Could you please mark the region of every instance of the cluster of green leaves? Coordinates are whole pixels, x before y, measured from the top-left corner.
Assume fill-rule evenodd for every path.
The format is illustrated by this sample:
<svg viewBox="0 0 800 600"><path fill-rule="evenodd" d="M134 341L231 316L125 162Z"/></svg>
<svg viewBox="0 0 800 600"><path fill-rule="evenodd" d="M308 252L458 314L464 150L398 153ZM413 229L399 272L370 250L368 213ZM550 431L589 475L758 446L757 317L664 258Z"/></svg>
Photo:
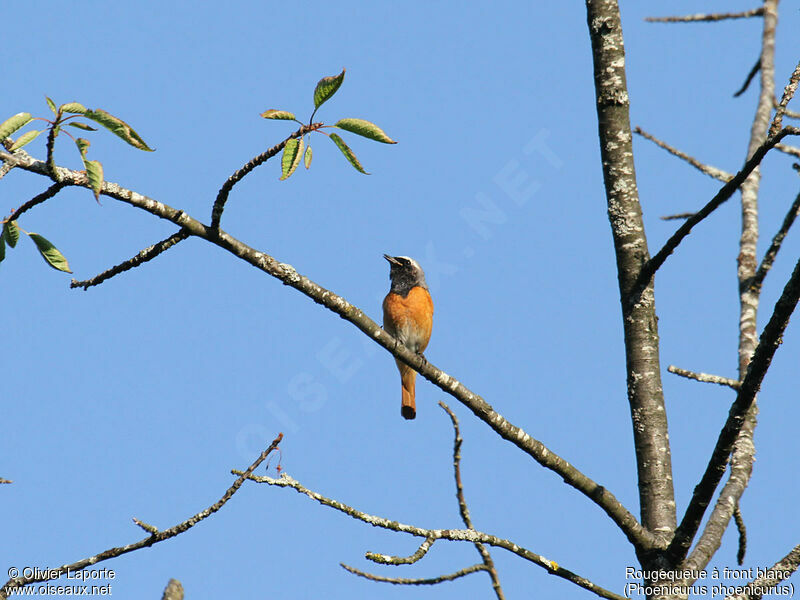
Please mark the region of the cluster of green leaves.
<svg viewBox="0 0 800 600"><path fill-rule="evenodd" d="M0 234L0 263L5 257L6 251L5 247L7 243L10 248L15 248L20 236L20 232L24 233L33 240L40 254L51 267L64 272L71 273L67 259L61 253L49 240L39 234L22 230L18 225L16 221L8 221L3 224L2 234Z"/></svg>
<svg viewBox="0 0 800 600"><path fill-rule="evenodd" d="M326 127L334 127L383 143L396 144L380 127L366 120L355 118L341 119L331 126L322 125L314 130L328 136L334 143L353 167L363 174L368 174L363 167L355 154L339 135L335 133L328 134L319 130ZM304 134L297 137L292 137L285 142L281 163L281 175L280 180L285 180L293 174L302 161L306 169L310 167L312 159L312 150L310 144L306 144ZM314 109L307 125L311 125L314 117L321 105L333 96L342 84L345 74L345 68L340 74L321 79L317 84L313 94ZM302 124L292 112L275 109L270 109L261 114L263 118L275 120L290 120Z"/></svg>
<svg viewBox="0 0 800 600"><path fill-rule="evenodd" d="M63 132L73 139L78 149L91 186L97 200L104 181L102 164L98 161L87 159L87 152L91 142L83 138L76 138L62 127L68 126L83 131L96 131L96 129L88 124L74 119L84 117L102 126L133 147L145 151L152 151L138 134L124 121L101 109L92 110L77 102L70 102L57 107L51 98L46 97L47 105L56 117L52 120L32 117L30 113L24 112L15 115L0 124L0 142L33 121L42 120L48 124L45 129L28 131L12 142L9 150L14 151L30 143L46 130L54 139Z"/></svg>
<svg viewBox="0 0 800 600"><path fill-rule="evenodd" d="M83 131L97 131L88 124L74 119L84 117L107 129L132 146L144 151L152 151L138 134L126 123L120 119L101 109L92 110L75 101L57 106L50 98L46 97L47 105L55 116L54 120L33 117L30 113L24 112L16 114L0 124L0 144L8 139L10 143L5 143L11 153L30 143L46 130L50 139L48 161L52 168L52 147L56 138L62 131L76 142L90 185L98 201L104 180L103 166L99 161L87 159L87 152L91 142L81 137L75 138L63 127L67 126ZM0 262L5 258L5 244L14 249L21 231L32 239L41 255L49 265L56 269L71 273L67 260L55 246L44 237L36 233L29 233L20 228L16 221L8 221L4 222L0 243ZM38 120L46 122L48 126L41 130L31 130L22 134L15 140L9 140L10 136L30 123Z"/></svg>

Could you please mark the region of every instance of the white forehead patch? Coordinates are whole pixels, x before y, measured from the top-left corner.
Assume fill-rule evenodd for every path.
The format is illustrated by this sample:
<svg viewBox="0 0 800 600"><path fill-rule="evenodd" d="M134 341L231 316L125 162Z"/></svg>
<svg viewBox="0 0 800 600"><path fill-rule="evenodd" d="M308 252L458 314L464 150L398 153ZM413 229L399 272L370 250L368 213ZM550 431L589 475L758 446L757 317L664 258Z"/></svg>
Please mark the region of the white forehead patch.
<svg viewBox="0 0 800 600"><path fill-rule="evenodd" d="M399 256L396 258L399 258L407 260L416 268L421 270L421 268L417 262L412 258L407 256Z"/></svg>

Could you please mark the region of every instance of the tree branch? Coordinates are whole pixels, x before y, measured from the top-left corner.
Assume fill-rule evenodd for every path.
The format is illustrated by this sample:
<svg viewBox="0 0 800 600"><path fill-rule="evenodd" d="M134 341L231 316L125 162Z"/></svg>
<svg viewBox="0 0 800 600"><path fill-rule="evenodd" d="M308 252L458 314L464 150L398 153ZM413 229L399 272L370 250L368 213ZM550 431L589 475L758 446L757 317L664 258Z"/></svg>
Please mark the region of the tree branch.
<svg viewBox="0 0 800 600"><path fill-rule="evenodd" d="M760 56L759 58L753 66L747 76L743 84L739 90L733 94L733 97L739 97L748 89L750 84L755 76L759 71L761 67Z"/></svg>
<svg viewBox="0 0 800 600"><path fill-rule="evenodd" d="M339 511L353 518L377 527L428 539L458 541L468 542L473 544L481 543L505 549L545 569L552 574L567 580L602 597L614 600L623 600L624 597L598 586L589 580L561 567L555 562L522 547L511 541L471 529L426 529L401 523L362 512L343 503L326 497L307 488L284 472L279 479L263 476L248 475L249 480L274 486L291 488L323 505ZM233 475L243 475L240 471L232 470Z"/></svg>
<svg viewBox="0 0 800 600"><path fill-rule="evenodd" d="M702 163L689 155L669 145L643 130L637 126L634 130L634 132L651 141L660 147L666 150L675 156L685 161L703 173L724 183L729 181L733 175L715 167Z"/></svg>
<svg viewBox="0 0 800 600"><path fill-rule="evenodd" d="M782 120L787 108L788 103L793 97L797 90L800 79L800 61L792 74L788 83L785 87L781 100L778 105L770 127L769 135L772 136L780 130L782 126Z"/></svg>
<svg viewBox="0 0 800 600"><path fill-rule="evenodd" d="M454 412L445 403L440 401L439 405L450 416L454 431L454 441L453 460L454 474L456 486L456 494L459 506L459 511L465 526L469 529L474 529L469 512L468 506L464 496L460 468L461 455L460 450L464 440L461 438L458 420ZM482 543L476 543L475 546L479 553L492 581L492 586L498 600L504 600L504 596L497 571L490 553Z"/></svg>
<svg viewBox="0 0 800 600"><path fill-rule="evenodd" d="M745 586L745 593L727 597L726 600L760 600L764 595L768 595L780 582L785 580L795 572L800 564L800 544L791 550L785 557L773 565L770 569L766 569L764 575L753 580Z"/></svg>
<svg viewBox="0 0 800 600"><path fill-rule="evenodd" d="M271 148L255 157L231 175L225 182L219 191L216 198L212 209L211 226L214 229L219 228L221 217L230 192L236 184L252 171L282 150L287 142L291 139L295 139L320 128L324 123L315 123L308 125L303 125L284 140Z"/></svg>
<svg viewBox="0 0 800 600"><path fill-rule="evenodd" d="M649 253L639 200L634 164L625 67L625 53L619 9L616 0L586 0L588 28L591 39L599 139L605 190L616 258L625 346L627 387L635 446L642 525L662 544L671 537L676 521L670 447L660 368L658 327L652 282L648 280L639 291L635 286L641 270L649 261ZM650 561L638 546L637 553L641 560ZM662 566L651 564L646 566L657 569Z"/></svg>
<svg viewBox="0 0 800 600"><path fill-rule="evenodd" d="M692 14L694 15L661 17L647 17L643 20L647 22L677 23L678 22L713 22L727 20L756 17L763 15L763 7L735 13Z"/></svg>
<svg viewBox="0 0 800 600"><path fill-rule="evenodd" d="M776 144L775 149L787 154L800 158L800 148L784 144Z"/></svg>
<svg viewBox="0 0 800 600"><path fill-rule="evenodd" d="M767 274L771 268L784 240L800 211L800 194L799 192L787 213L781 226L773 238L770 246L766 252L756 272L748 286L751 290L760 293L763 282Z"/></svg>
<svg viewBox="0 0 800 600"><path fill-rule="evenodd" d="M702 382L712 383L729 387L735 389L739 389L739 382L736 380L710 374L699 372L695 372L683 369L673 365L669 365L667 370L671 373L690 379Z"/></svg>
<svg viewBox="0 0 800 600"><path fill-rule="evenodd" d="M372 581L390 583L398 585L435 585L447 581L451 581L475 572L486 570L488 568L483 564L477 564L458 571L453 573L431 578L421 578L417 579L403 578L385 577L364 572L357 569L344 563L339 563L343 568L349 572Z"/></svg>
<svg viewBox="0 0 800 600"><path fill-rule="evenodd" d="M152 534L148 537L134 543L125 546L112 548L90 557L58 567L46 569L38 569L34 576L10 578L0 590L0 599L5 600L13 590L35 582L48 581L59 577L69 571L73 572L81 570L88 566L137 550L144 547L148 547L181 534L220 509L233 496L243 483L279 444L283 436L281 432L272 442L239 478L234 482L217 502L183 522L164 531Z"/></svg>
<svg viewBox="0 0 800 600"><path fill-rule="evenodd" d="M379 564L387 564L396 565L411 564L415 563L425 556L435 541L435 538L426 538L419 547L417 551L411 555L407 557L392 556L370 552L366 553L365 557L370 560Z"/></svg>
<svg viewBox="0 0 800 600"><path fill-rule="evenodd" d="M12 213L7 219L3 220L3 222L16 221L21 215L38 205L53 197L66 186L65 184L57 182L51 185L43 192L35 196L30 200L26 202Z"/></svg>
<svg viewBox="0 0 800 600"><path fill-rule="evenodd" d="M731 407L727 420L721 432L704 474L695 489L690 503L667 551L673 560L673 564L678 564L685 556L698 529L704 513L725 470L729 457L769 366L779 345L790 318L800 298L800 260L798 260L768 323L761 335L760 340L737 394L737 398Z"/></svg>
<svg viewBox="0 0 800 600"><path fill-rule="evenodd" d="M153 259L168 249L189 237L189 233L186 230L182 229L167 238L142 250L136 255L130 259L103 272L91 279L83 281L78 281L73 278L69 287L73 288L83 287L84 291L93 286L100 284L116 275L136 267L143 263Z"/></svg>
<svg viewBox="0 0 800 600"><path fill-rule="evenodd" d="M336 294L300 274L291 266L252 248L221 230L204 225L186 213L156 200L110 182L104 182L101 193L167 220L188 231L190 235L205 239L297 290L351 323L402 362L412 367L423 377L462 403L503 438L517 446L543 466L555 472L567 483L587 496L613 520L635 547L648 549L654 545L654 538L620 502L610 491L598 484L523 430L509 422L481 397L416 353L411 351L381 328L361 310ZM46 165L31 158L22 158L0 151L0 160L7 161L24 170L47 176ZM90 188L85 173L57 167L60 179L63 184Z"/></svg>
<svg viewBox="0 0 800 600"><path fill-rule="evenodd" d="M730 198L736 190L762 161L767 152L785 137L789 135L800 135L800 128L794 127L784 127L779 133L762 144L751 157L745 163L741 170L734 175L707 204L690 218L671 236L658 253L651 258L643 267L637 280L636 288L640 288L648 284L655 273L663 264L669 256L688 235L694 227Z"/></svg>

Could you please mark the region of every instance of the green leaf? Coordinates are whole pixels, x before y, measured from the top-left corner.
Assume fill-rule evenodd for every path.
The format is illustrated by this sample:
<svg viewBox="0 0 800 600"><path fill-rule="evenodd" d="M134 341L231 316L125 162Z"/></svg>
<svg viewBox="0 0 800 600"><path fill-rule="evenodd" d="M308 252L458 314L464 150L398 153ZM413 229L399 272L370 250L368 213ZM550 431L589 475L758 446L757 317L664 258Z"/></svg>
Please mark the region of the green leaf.
<svg viewBox="0 0 800 600"><path fill-rule="evenodd" d="M32 130L20 136L8 150L12 152L26 145L32 141L43 132L40 130Z"/></svg>
<svg viewBox="0 0 800 600"><path fill-rule="evenodd" d="M58 108L63 112L75 114L84 114L88 112L88 109L81 104L77 102L72 102L61 105L62 106Z"/></svg>
<svg viewBox="0 0 800 600"><path fill-rule="evenodd" d="M75 142L78 148L82 158L85 158L88 149L91 145L89 141L83 138L76 138Z"/></svg>
<svg viewBox="0 0 800 600"><path fill-rule="evenodd" d="M97 129L90 126L84 123L80 122L71 122L66 125L86 131L97 131Z"/></svg>
<svg viewBox="0 0 800 600"><path fill-rule="evenodd" d="M0 125L0 141L4 140L17 130L29 123L33 119L29 112L21 112L9 118Z"/></svg>
<svg viewBox="0 0 800 600"><path fill-rule="evenodd" d="M317 84L314 93L314 101L315 109L319 108L323 103L333 96L342 84L345 74L345 69L343 68L342 72L338 75L322 78Z"/></svg>
<svg viewBox="0 0 800 600"><path fill-rule="evenodd" d="M264 112L259 115L266 119L283 120L295 120L296 118L294 114L290 112L276 109L271 109Z"/></svg>
<svg viewBox="0 0 800 600"><path fill-rule="evenodd" d="M46 97L46 101L51 111L56 115L57 115L57 109L55 104L52 99L50 99L47 95Z"/></svg>
<svg viewBox="0 0 800 600"><path fill-rule="evenodd" d="M3 235L8 244L13 249L16 245L20 236L20 232L18 227L16 221L10 221L5 224Z"/></svg>
<svg viewBox="0 0 800 600"><path fill-rule="evenodd" d="M362 119L352 118L341 119L333 125L339 128L376 141L389 144L395 144L397 142L388 137L383 130L373 123Z"/></svg>
<svg viewBox="0 0 800 600"><path fill-rule="evenodd" d="M91 119L107 129L132 146L144 151L153 151L135 131L125 122L101 109L95 110L87 110L83 113L87 118Z"/></svg>
<svg viewBox="0 0 800 600"><path fill-rule="evenodd" d="M360 172L364 174L370 174L365 171L363 167L351 149L346 144L341 137L334 133L330 133L330 137L334 142L350 163L350 164Z"/></svg>
<svg viewBox="0 0 800 600"><path fill-rule="evenodd" d="M281 163L282 171L282 175L279 180L284 180L291 176L299 165L302 159L304 143L303 138L297 139L294 138L287 141L284 147Z"/></svg>
<svg viewBox="0 0 800 600"><path fill-rule="evenodd" d="M51 242L39 234L33 233L28 233L29 237L33 240L42 256L50 266L58 270L71 273L67 259L61 253Z"/></svg>
<svg viewBox="0 0 800 600"><path fill-rule="evenodd" d="M84 160L84 164L87 174L90 186L94 193L96 199L99 203L99 197L104 181L104 176L102 164L98 161L90 160Z"/></svg>
<svg viewBox="0 0 800 600"><path fill-rule="evenodd" d="M305 152L304 161L304 165L306 169L309 169L312 161L312 149L310 145L308 145Z"/></svg>

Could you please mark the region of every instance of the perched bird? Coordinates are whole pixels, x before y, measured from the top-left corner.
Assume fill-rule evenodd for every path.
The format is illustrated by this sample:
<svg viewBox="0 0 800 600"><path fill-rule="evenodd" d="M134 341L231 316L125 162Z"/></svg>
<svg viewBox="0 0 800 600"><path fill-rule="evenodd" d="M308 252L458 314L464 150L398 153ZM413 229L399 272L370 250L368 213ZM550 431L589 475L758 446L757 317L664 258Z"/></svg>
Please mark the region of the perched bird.
<svg viewBox="0 0 800 600"><path fill-rule="evenodd" d="M414 259L403 256L394 257L384 254L384 258L390 263L390 272L391 288L383 303L384 320L383 325L385 330L414 352L422 354L428 344L432 330L433 304L425 279L424 272ZM416 371L401 361L395 360L401 375L402 391L401 415L406 419L414 419L416 415L415 398L415 389Z"/></svg>

